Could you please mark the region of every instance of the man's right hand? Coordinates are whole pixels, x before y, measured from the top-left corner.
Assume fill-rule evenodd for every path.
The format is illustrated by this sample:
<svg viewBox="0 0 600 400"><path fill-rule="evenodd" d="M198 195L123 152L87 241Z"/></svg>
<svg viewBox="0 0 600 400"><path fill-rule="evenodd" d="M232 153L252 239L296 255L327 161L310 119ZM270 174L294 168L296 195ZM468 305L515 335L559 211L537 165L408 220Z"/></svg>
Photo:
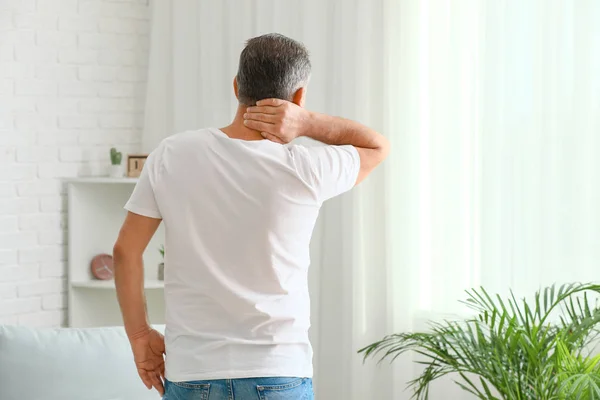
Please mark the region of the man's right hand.
<svg viewBox="0 0 600 400"><path fill-rule="evenodd" d="M271 141L284 144L290 142L300 136L305 136L309 130L311 117L309 111L291 102L278 99L265 99L257 102L257 106L248 107L244 117L244 124L249 128L261 132L262 136Z"/></svg>
<svg viewBox="0 0 600 400"><path fill-rule="evenodd" d="M155 388L162 397L164 390L163 382L165 370L164 361L165 347L163 335L154 329L149 329L136 334L129 338L134 356L134 360L140 377L148 389Z"/></svg>

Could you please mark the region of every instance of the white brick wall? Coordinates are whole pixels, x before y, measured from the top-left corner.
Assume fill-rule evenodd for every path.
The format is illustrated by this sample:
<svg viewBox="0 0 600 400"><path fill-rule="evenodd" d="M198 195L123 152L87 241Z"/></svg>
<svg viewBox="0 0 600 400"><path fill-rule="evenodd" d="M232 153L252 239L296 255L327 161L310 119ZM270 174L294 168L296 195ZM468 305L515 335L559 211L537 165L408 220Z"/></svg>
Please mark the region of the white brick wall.
<svg viewBox="0 0 600 400"><path fill-rule="evenodd" d="M79 176L82 171L101 176L108 171L110 147L115 146L125 153L139 151L146 79L149 26L148 0L0 0L0 322L38 326L56 326L64 324L66 313L66 194L62 178Z"/></svg>

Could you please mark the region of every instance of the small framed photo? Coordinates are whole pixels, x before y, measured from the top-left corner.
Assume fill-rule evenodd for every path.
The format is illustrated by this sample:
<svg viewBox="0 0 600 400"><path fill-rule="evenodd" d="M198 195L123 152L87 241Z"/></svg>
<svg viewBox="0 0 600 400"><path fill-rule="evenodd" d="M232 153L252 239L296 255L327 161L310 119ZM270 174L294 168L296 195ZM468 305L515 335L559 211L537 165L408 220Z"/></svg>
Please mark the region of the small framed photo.
<svg viewBox="0 0 600 400"><path fill-rule="evenodd" d="M127 177L136 178L140 176L143 167L148 156L147 154L129 154L127 160Z"/></svg>

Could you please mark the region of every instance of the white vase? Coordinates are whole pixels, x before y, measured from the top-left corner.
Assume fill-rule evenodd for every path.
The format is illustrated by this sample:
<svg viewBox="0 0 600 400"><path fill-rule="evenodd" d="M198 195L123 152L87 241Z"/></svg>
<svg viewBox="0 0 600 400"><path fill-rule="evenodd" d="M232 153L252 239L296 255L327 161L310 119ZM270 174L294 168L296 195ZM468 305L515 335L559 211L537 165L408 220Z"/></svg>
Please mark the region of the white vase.
<svg viewBox="0 0 600 400"><path fill-rule="evenodd" d="M111 165L110 168L109 173L110 177L115 178L122 178L123 176L123 171L121 165Z"/></svg>
<svg viewBox="0 0 600 400"><path fill-rule="evenodd" d="M158 280L163 281L164 281L164 263L160 263L158 266L158 277L157 275Z"/></svg>

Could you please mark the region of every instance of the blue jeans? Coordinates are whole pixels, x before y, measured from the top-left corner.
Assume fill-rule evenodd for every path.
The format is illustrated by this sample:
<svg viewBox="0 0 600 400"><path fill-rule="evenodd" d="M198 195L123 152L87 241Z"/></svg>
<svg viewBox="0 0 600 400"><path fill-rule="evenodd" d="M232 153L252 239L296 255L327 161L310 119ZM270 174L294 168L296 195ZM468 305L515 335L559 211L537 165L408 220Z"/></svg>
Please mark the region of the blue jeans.
<svg viewBox="0 0 600 400"><path fill-rule="evenodd" d="M185 382L175 382L165 381L165 394L162 400L314 400L311 378L305 378L270 377L271 378L255 378L197 381Z"/></svg>

